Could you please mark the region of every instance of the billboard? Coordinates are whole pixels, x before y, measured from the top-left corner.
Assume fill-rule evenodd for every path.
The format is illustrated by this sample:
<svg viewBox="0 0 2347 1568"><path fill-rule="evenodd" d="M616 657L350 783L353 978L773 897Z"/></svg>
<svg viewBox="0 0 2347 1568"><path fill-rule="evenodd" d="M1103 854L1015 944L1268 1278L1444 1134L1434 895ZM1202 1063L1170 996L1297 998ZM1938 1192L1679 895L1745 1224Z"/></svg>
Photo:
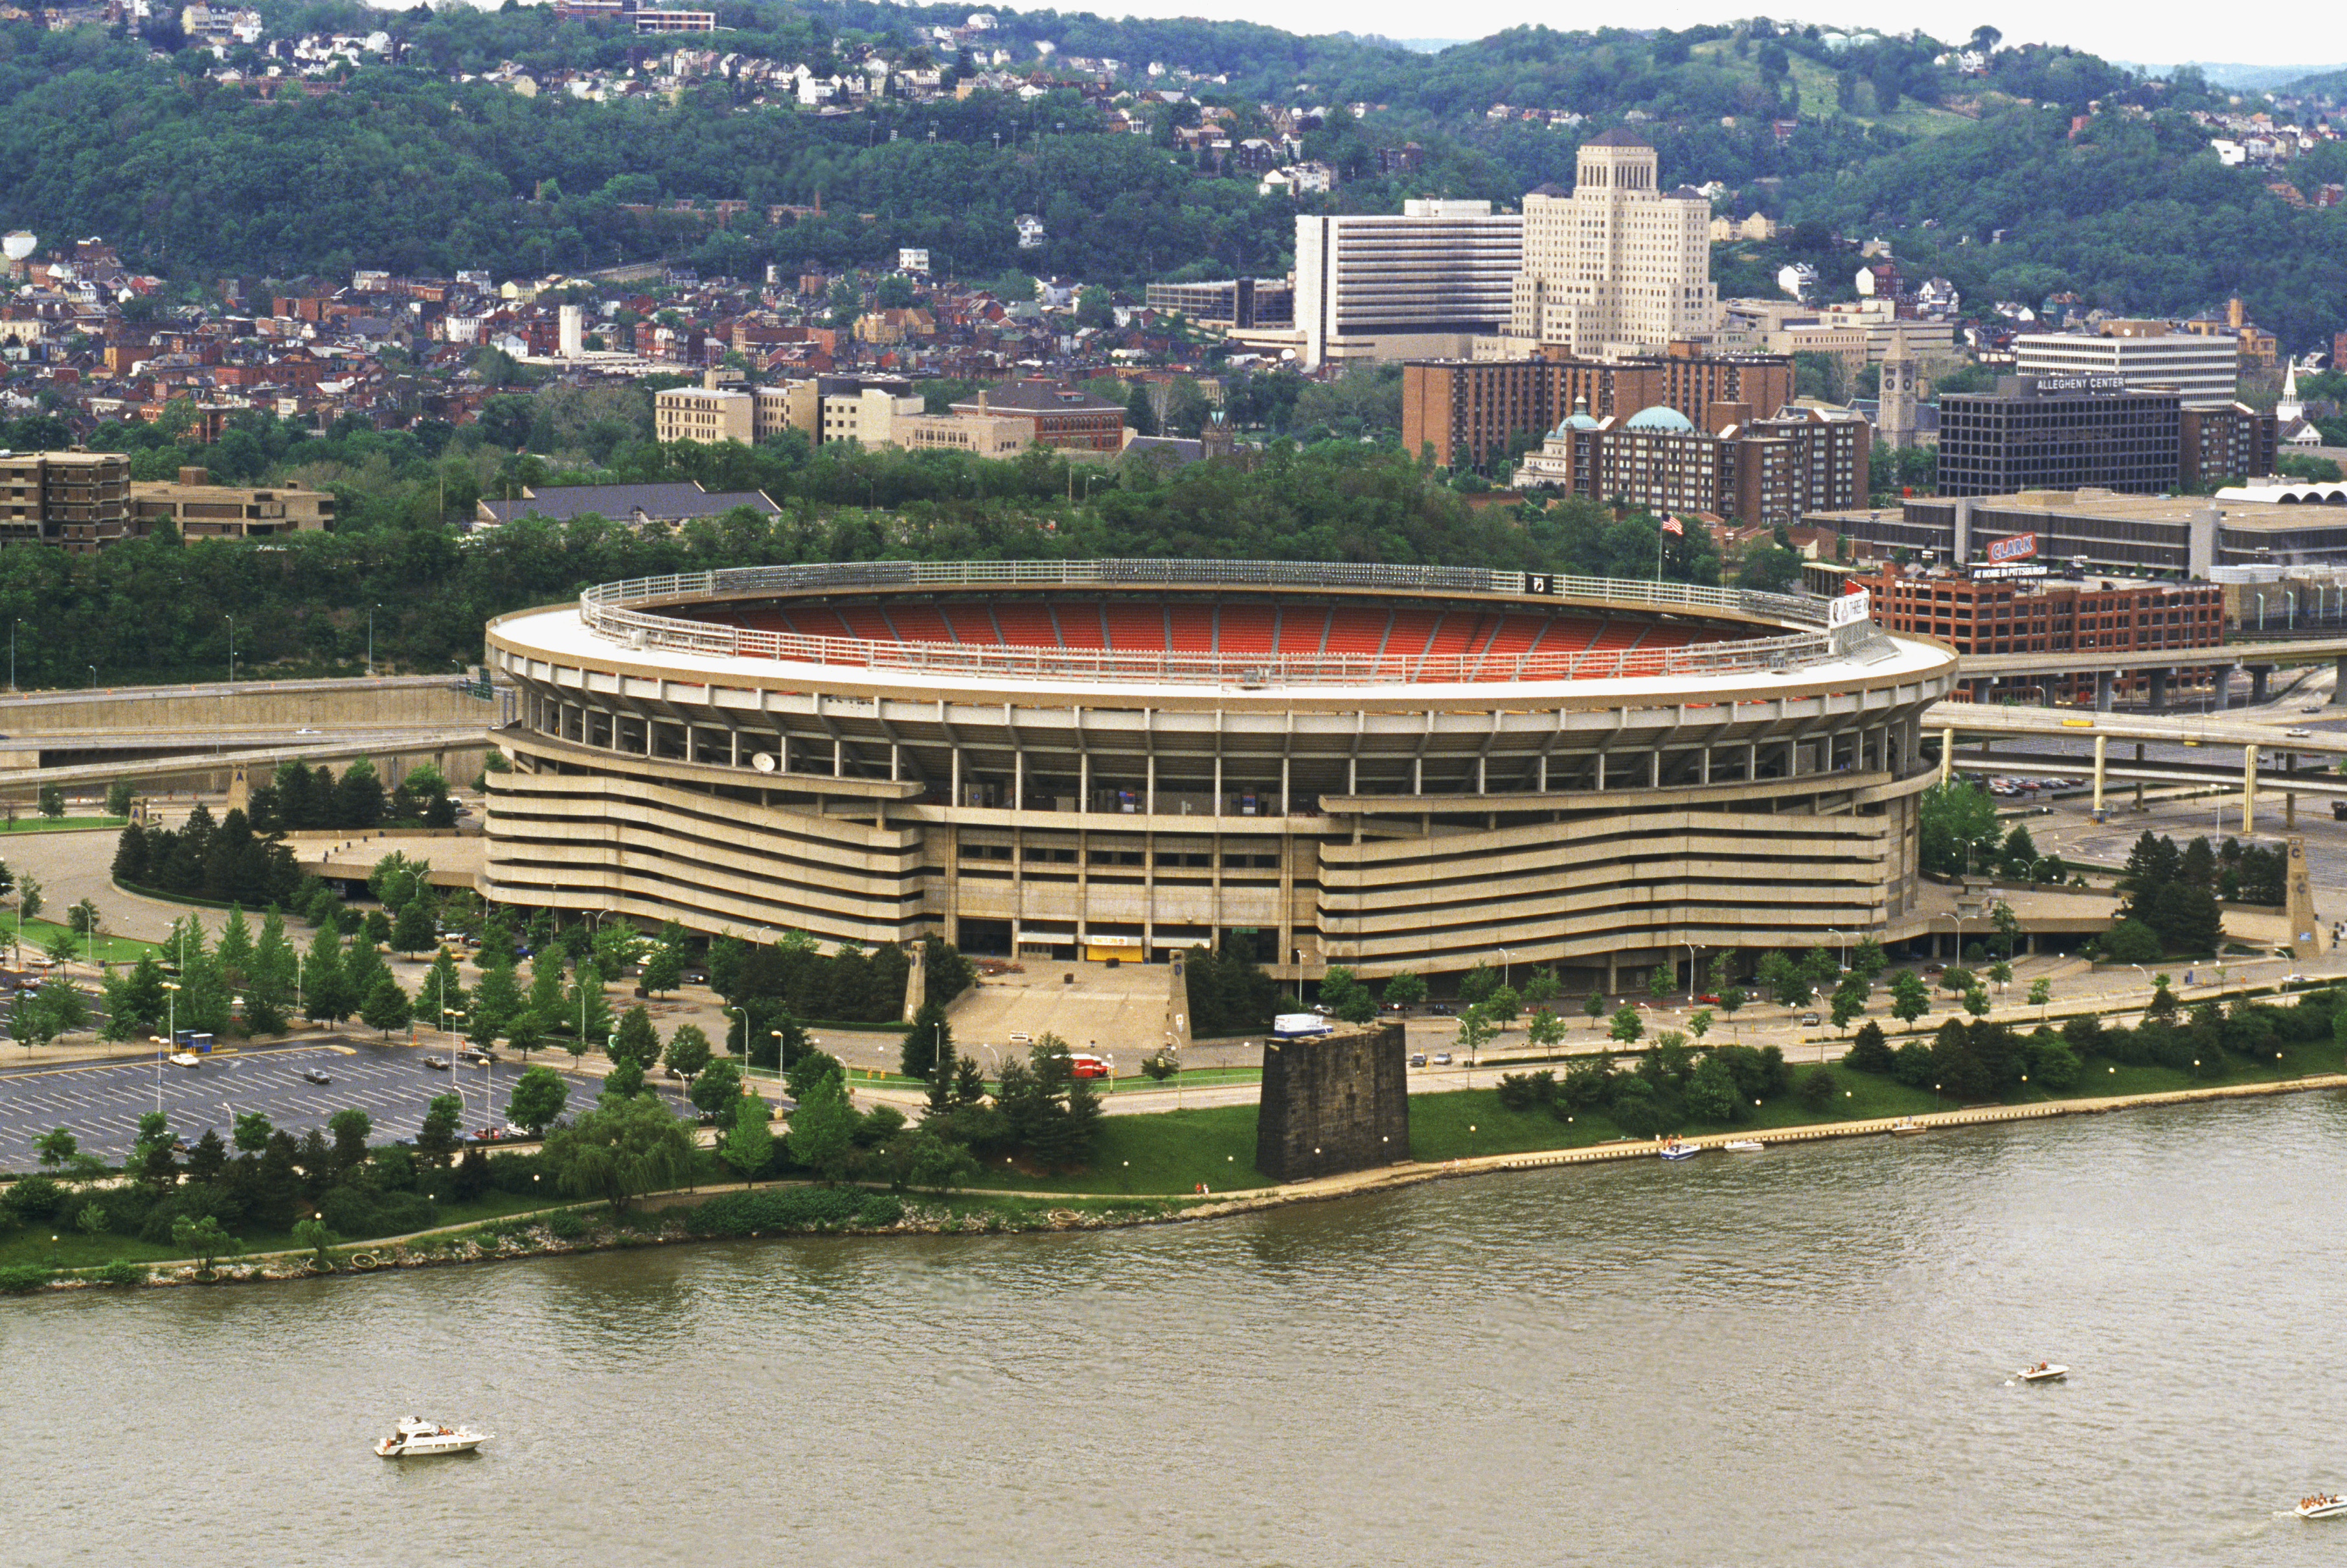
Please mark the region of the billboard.
<svg viewBox="0 0 2347 1568"><path fill-rule="evenodd" d="M1870 593L1863 589L1828 600L1828 629L1837 629L1863 622L1870 617Z"/></svg>
<svg viewBox="0 0 2347 1568"><path fill-rule="evenodd" d="M1985 556L1990 563L1996 564L2035 558L2037 550L2037 536L2034 533L2026 533L1992 541L1986 546Z"/></svg>

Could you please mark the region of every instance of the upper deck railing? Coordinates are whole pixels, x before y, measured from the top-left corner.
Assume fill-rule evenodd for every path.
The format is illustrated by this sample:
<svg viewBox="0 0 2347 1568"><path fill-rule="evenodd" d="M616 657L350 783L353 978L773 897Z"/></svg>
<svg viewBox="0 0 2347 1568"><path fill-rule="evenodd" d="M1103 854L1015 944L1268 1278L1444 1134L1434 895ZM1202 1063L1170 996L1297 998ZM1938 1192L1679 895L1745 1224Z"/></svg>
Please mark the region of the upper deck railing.
<svg viewBox="0 0 2347 1568"><path fill-rule="evenodd" d="M579 595L579 619L594 634L634 648L948 676L1202 684L1249 689L1314 685L1446 684L1703 675L1800 668L1835 656L1822 600L1685 584L1432 567L1262 561L1106 559L1087 561L864 562L743 568L631 579L589 587ZM1802 628L1775 636L1648 650L1426 655L1305 652L1228 652L987 645L809 635L720 625L630 607L640 604L861 589L1112 588L1208 586L1397 590L1492 595L1534 602L1588 601L1626 608L1722 611Z"/></svg>

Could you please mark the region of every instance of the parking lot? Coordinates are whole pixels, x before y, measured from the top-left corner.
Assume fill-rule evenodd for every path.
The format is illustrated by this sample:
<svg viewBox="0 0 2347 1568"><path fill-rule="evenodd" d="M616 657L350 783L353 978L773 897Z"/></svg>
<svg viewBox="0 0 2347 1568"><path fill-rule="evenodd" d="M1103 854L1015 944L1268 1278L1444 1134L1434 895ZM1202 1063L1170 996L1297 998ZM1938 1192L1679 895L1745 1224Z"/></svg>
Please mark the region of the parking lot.
<svg viewBox="0 0 2347 1568"><path fill-rule="evenodd" d="M425 1067L423 1048L343 1034L298 1045L214 1054L193 1069L147 1060L0 1071L0 1168L33 1169L32 1138L61 1124L72 1130L83 1151L118 1163L135 1143L138 1117L159 1107L166 1112L174 1133L193 1143L209 1128L229 1139L235 1114L258 1111L299 1138L338 1111L355 1106L373 1118L376 1143L414 1138L433 1096L456 1091L465 1100L464 1131L468 1134L504 1120L505 1107L523 1064L512 1060L439 1072ZM562 1072L570 1084L569 1114L592 1106L600 1081ZM313 1069L330 1077L328 1085L311 1083L302 1075ZM560 1070L567 1060L558 1052L537 1061ZM671 1093L671 1108L688 1115L691 1108Z"/></svg>

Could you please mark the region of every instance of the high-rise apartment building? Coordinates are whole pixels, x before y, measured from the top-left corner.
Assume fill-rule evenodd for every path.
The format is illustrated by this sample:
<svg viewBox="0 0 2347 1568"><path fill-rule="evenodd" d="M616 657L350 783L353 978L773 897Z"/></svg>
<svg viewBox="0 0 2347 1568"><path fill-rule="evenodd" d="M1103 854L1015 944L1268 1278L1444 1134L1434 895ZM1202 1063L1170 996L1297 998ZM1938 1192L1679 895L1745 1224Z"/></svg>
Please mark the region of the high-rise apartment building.
<svg viewBox="0 0 2347 1568"><path fill-rule="evenodd" d="M1717 431L1706 431L1676 410L1657 405L1624 417L1594 417L1583 405L1565 419L1516 469L1513 483L1521 490L1553 489L1586 498L1682 513L1709 513L1747 525L1790 526L1811 507L1856 506L1869 493L1871 428L1861 415L1845 411L1806 408L1760 419L1741 405L1714 410L1722 421Z"/></svg>
<svg viewBox="0 0 2347 1568"><path fill-rule="evenodd" d="M1294 320L1305 369L1331 361L1464 356L1476 336L1492 334L1508 320L1511 286L1523 264L1522 219L1517 214L1493 214L1487 201L1410 200L1401 215L1298 216L1296 221Z"/></svg>
<svg viewBox="0 0 2347 1568"><path fill-rule="evenodd" d="M1511 293L1506 335L1523 343L1562 344L1576 356L1660 352L1666 343L1706 338L1715 330L1718 297L1709 276L1709 201L1693 189L1660 190L1656 149L1634 130L1605 131L1579 150L1575 189L1569 194L1546 187L1526 195L1522 222L1523 265Z"/></svg>
<svg viewBox="0 0 2347 1568"><path fill-rule="evenodd" d="M31 542L61 545L73 552L89 552L116 541L131 530L129 458L121 455L77 450L0 454L0 543Z"/></svg>
<svg viewBox="0 0 2347 1568"><path fill-rule="evenodd" d="M2239 358L2238 339L2174 333L2161 322L2121 321L2104 323L2101 333L2024 333L2013 340L2016 373L2025 377L2086 376L2116 377L2130 392L2170 387L2178 393L2182 407L2216 407L2234 402Z"/></svg>

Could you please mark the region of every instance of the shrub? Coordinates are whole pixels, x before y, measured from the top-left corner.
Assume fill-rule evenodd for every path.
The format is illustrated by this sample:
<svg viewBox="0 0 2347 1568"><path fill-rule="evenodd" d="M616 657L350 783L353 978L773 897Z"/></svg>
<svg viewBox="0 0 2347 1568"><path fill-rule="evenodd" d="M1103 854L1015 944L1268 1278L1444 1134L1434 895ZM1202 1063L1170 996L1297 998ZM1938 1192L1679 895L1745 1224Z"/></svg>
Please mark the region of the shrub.
<svg viewBox="0 0 2347 1568"><path fill-rule="evenodd" d="M43 1266L28 1264L0 1266L0 1292L21 1294L37 1290L47 1285L52 1276L51 1271Z"/></svg>
<svg viewBox="0 0 2347 1568"><path fill-rule="evenodd" d="M363 1236L378 1232L377 1208L372 1194L361 1187L341 1186L329 1191L319 1204L320 1216L331 1231L345 1236Z"/></svg>
<svg viewBox="0 0 2347 1568"><path fill-rule="evenodd" d="M56 1218L67 1194L58 1183L46 1175L32 1174L20 1177L8 1187L5 1198L5 1206L15 1216L26 1222L47 1222Z"/></svg>
<svg viewBox="0 0 2347 1568"><path fill-rule="evenodd" d="M2029 1052L2029 1071L2032 1081L2051 1091L2065 1091L2075 1086L2081 1075L2082 1064L2069 1047L2057 1038L2033 1041Z"/></svg>
<svg viewBox="0 0 2347 1568"><path fill-rule="evenodd" d="M436 1213L434 1204L420 1194L413 1193L388 1193L381 1195L376 1204L377 1234L385 1235L405 1234L428 1228L436 1222Z"/></svg>
<svg viewBox="0 0 2347 1568"><path fill-rule="evenodd" d="M903 1204L897 1200L884 1194L876 1194L864 1201L856 1214L856 1225L871 1228L883 1228L897 1225L904 1217Z"/></svg>
<svg viewBox="0 0 2347 1568"><path fill-rule="evenodd" d="M1922 1041L1910 1040L1892 1053L1892 1075L1896 1081L1911 1088L1926 1087L1933 1082L1933 1050Z"/></svg>
<svg viewBox="0 0 2347 1568"><path fill-rule="evenodd" d="M1651 1137L1662 1129L1665 1114L1661 1097L1647 1078L1635 1074L1619 1075L1614 1084L1609 1110L1613 1120L1624 1133L1635 1137Z"/></svg>
<svg viewBox="0 0 2347 1568"><path fill-rule="evenodd" d="M1544 1071L1501 1074L1497 1092L1501 1105L1512 1111L1525 1112L1551 1105L1556 1101L1559 1088L1553 1071Z"/></svg>
<svg viewBox="0 0 2347 1568"><path fill-rule="evenodd" d="M783 1233L832 1228L850 1224L895 1224L903 1210L893 1199L882 1200L845 1188L787 1188L723 1194L691 1210L683 1218L690 1234L707 1236L740 1235L753 1233ZM884 1202L895 1211L886 1222L866 1218L866 1207Z"/></svg>
<svg viewBox="0 0 2347 1568"><path fill-rule="evenodd" d="M548 1215L545 1224L549 1233L559 1239L576 1240L586 1235L589 1227L586 1218L575 1211L564 1208Z"/></svg>
<svg viewBox="0 0 2347 1568"><path fill-rule="evenodd" d="M1583 1063L1569 1069L1561 1085L1560 1097L1563 1105L1573 1112L1588 1112L1604 1105L1611 1097L1614 1078L1610 1059L1602 1054Z"/></svg>
<svg viewBox="0 0 2347 1568"><path fill-rule="evenodd" d="M1804 1108L1812 1112L1822 1112L1831 1103L1838 1087L1829 1070L1819 1064L1802 1076L1799 1085L1799 1100Z"/></svg>
<svg viewBox="0 0 2347 1568"><path fill-rule="evenodd" d="M1870 1020L1859 1029L1844 1059L1846 1067L1853 1071L1880 1074L1892 1072L1894 1064L1893 1053L1880 1025Z"/></svg>
<svg viewBox="0 0 2347 1568"><path fill-rule="evenodd" d="M95 1271L95 1277L101 1283L108 1286L126 1286L141 1284L147 1279L149 1271L146 1266L122 1259L114 1259Z"/></svg>

